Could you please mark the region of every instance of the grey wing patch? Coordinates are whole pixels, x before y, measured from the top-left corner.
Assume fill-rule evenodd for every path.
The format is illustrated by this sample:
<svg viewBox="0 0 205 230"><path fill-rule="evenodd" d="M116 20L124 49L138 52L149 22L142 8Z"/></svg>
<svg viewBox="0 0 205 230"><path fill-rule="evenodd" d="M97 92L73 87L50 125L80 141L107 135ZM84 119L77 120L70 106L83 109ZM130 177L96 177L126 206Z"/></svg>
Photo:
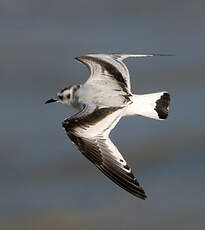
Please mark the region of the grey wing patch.
<svg viewBox="0 0 205 230"><path fill-rule="evenodd" d="M86 55L84 56L76 57L76 59L83 63L89 68L90 72L90 77L99 77L97 78L103 77L107 77L111 79L111 80L115 80L116 82L120 87L126 94L130 94L130 81L129 72L127 68L123 62L117 57L119 56L103 55Z"/></svg>
<svg viewBox="0 0 205 230"><path fill-rule="evenodd" d="M133 195L142 199L146 199L145 193L143 189L139 184L132 172L130 167L127 164L124 159L118 160L113 154L108 147L106 143L106 139L102 137L98 137L90 139L78 136L71 132L67 132L67 134L82 154L89 160L98 168L110 179L119 186Z"/></svg>

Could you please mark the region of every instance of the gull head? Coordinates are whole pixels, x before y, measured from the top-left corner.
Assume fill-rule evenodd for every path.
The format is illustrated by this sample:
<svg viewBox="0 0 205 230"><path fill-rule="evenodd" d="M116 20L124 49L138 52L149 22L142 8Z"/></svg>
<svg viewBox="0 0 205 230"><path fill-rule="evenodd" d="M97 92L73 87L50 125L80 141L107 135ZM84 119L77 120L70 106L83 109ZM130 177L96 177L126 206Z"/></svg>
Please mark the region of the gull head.
<svg viewBox="0 0 205 230"><path fill-rule="evenodd" d="M50 99L45 102L45 104L52 103L52 102L56 102L67 105L70 105L72 101L74 89L74 86L69 86L67 87L62 89L57 93L57 97L55 98Z"/></svg>

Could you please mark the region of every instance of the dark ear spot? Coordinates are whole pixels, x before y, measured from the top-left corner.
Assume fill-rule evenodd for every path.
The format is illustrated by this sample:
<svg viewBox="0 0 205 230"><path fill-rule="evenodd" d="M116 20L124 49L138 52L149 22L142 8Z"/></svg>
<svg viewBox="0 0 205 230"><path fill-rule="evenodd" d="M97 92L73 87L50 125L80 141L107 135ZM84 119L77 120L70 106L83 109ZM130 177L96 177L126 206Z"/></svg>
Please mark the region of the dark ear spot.
<svg viewBox="0 0 205 230"><path fill-rule="evenodd" d="M63 97L64 96L60 95L58 96L61 101L63 98Z"/></svg>
<svg viewBox="0 0 205 230"><path fill-rule="evenodd" d="M70 94L68 94L67 97L67 99L70 99Z"/></svg>

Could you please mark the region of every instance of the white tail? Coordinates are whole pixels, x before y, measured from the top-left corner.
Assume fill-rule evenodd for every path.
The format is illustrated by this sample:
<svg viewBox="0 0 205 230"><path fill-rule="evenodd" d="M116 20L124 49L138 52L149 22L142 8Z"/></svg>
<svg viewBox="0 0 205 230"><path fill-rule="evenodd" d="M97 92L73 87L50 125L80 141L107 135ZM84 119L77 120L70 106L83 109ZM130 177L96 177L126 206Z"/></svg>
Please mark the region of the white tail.
<svg viewBox="0 0 205 230"><path fill-rule="evenodd" d="M170 95L165 91L163 92L154 93L150 94L138 95L133 95L132 99L133 103L128 106L128 109L126 115L140 115L151 118L160 120L162 119L166 119L168 116L168 112L170 100Z"/></svg>

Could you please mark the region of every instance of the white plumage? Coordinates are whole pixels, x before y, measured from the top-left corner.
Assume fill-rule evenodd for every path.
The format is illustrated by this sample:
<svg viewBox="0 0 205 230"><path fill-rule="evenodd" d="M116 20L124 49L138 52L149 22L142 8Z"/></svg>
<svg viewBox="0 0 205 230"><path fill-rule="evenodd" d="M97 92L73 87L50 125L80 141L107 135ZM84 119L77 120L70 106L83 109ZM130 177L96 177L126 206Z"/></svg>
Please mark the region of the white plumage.
<svg viewBox="0 0 205 230"><path fill-rule="evenodd" d="M56 99L50 99L45 103L58 102L75 108L80 111L73 116L65 120L62 124L71 140L82 153L86 157L101 170L104 174L121 187L132 194L142 199L146 198L145 192L139 184L127 163L109 137L111 131L119 121L121 117L125 116L140 115L156 119L166 119L168 115L168 108L170 101L170 95L165 91L163 92L141 95L132 94L131 89L129 72L126 66L123 62L123 59L130 57L166 56L157 54L88 54L75 58L87 66L90 71L90 76L84 84L71 86L65 88L58 93Z"/></svg>

